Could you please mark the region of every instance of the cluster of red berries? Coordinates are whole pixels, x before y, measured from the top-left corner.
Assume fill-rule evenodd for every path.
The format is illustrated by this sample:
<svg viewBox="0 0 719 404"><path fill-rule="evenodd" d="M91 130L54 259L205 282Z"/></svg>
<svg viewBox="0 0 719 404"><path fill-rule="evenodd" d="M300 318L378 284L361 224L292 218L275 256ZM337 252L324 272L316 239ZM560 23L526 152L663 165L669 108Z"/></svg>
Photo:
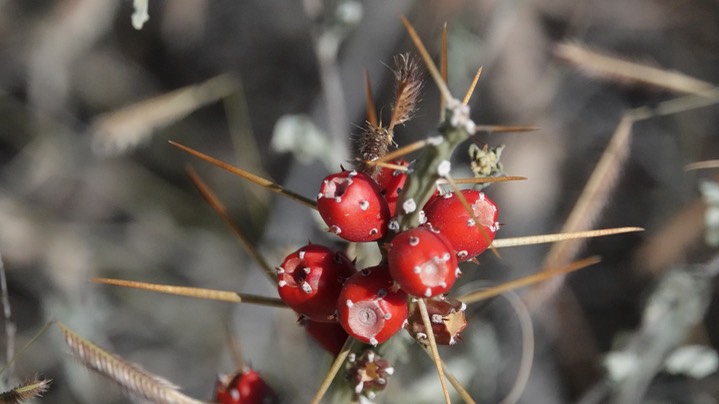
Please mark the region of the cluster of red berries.
<svg viewBox="0 0 719 404"><path fill-rule="evenodd" d="M397 220L398 203L407 175L405 171L383 168L374 178L362 172L345 170L328 176L322 182L317 199L318 211L331 232L349 242L378 242L385 258L380 264L359 270L345 254L320 245L309 244L288 255L277 269L279 294L285 303L301 315L302 322L327 350L336 354L347 334L365 343L376 345L384 342L405 326L416 336L423 334L423 328L408 323L409 297L429 298L442 302L442 295L448 292L460 274L458 263L472 259L489 247L498 228L496 205L480 191L462 189L460 199L453 193L442 195L436 193L423 208L423 219L420 226L400 232ZM462 311L461 307L453 303L427 305L440 308L434 316L440 324L450 312ZM443 339L447 344L456 342L456 330ZM464 201L471 210L466 210ZM407 163L396 163L406 167Z"/></svg>

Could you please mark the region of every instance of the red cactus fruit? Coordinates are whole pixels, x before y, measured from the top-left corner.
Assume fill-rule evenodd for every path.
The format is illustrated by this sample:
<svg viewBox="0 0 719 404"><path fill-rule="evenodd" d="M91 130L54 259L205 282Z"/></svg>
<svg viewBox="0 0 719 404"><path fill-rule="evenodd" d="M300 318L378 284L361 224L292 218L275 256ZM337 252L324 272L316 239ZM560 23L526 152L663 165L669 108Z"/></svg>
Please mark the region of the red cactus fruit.
<svg viewBox="0 0 719 404"><path fill-rule="evenodd" d="M387 202L382 195L379 187L368 175L355 171L342 171L342 172L330 175L323 180L317 199L317 209L331 232L348 241L360 242L377 241L385 235L390 214Z"/></svg>
<svg viewBox="0 0 719 404"><path fill-rule="evenodd" d="M278 292L282 300L294 310L314 321L326 322L336 320L335 316L336 302L344 281L356 272L354 265L344 253L335 251L320 245L309 244L288 255L280 267L276 268L278 277Z"/></svg>
<svg viewBox="0 0 719 404"><path fill-rule="evenodd" d="M236 373L234 376L230 375L222 375L218 377L215 387L213 402L223 404L266 404L279 402L278 398L269 386L264 381L256 371L250 369Z"/></svg>
<svg viewBox="0 0 719 404"><path fill-rule="evenodd" d="M467 322L465 316L466 305L459 300L442 296L438 296L426 300L426 306L430 318L431 326L437 344L444 345L452 345L462 338L458 335L467 327ZM409 314L406 328L410 333L416 339L421 343L428 344L427 332L422 319L418 305L414 305Z"/></svg>
<svg viewBox="0 0 719 404"><path fill-rule="evenodd" d="M451 246L445 237L425 227L419 227L402 232L392 239L388 255L389 270L392 277L404 291L413 296L430 297L445 293L451 288L459 274L458 263Z"/></svg>
<svg viewBox="0 0 719 404"><path fill-rule="evenodd" d="M428 225L447 238L453 247L460 261L466 261L475 257L488 248L494 239L499 226L497 221L498 213L498 207L484 193L474 190L461 190L462 194L471 208L479 226L475 222L470 213L466 210L457 196L452 193L439 198L435 198L432 202L427 204L424 210Z"/></svg>
<svg viewBox="0 0 719 404"><path fill-rule="evenodd" d="M407 296L405 292L401 290L391 278L385 265L380 265L359 271L345 282L337 302L339 322L348 334L361 341L375 346L385 341L401 329L406 320L408 311Z"/></svg>
<svg viewBox="0 0 719 404"><path fill-rule="evenodd" d="M396 208L398 200L407 178L407 173L403 171L394 169L393 168L383 167L376 178L377 183L381 189L384 196L388 204L391 218L396 214ZM401 160L399 161L393 161L392 164L403 166L405 167L409 166L409 162Z"/></svg>
<svg viewBox="0 0 719 404"><path fill-rule="evenodd" d="M299 322L305 329L323 348L334 356L337 356L341 350L348 337L347 333L339 323L335 322L330 323L326 322L318 322L310 320L305 317L300 317Z"/></svg>

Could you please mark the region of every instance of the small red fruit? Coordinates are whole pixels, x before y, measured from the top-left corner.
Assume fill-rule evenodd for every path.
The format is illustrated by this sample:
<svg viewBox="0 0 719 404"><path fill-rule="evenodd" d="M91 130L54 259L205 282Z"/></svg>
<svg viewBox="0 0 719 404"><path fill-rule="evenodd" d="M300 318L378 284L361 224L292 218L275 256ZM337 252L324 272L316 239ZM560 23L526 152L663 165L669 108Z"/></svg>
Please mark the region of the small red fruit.
<svg viewBox="0 0 719 404"><path fill-rule="evenodd" d="M397 203L407 178L407 173L403 171L394 169L393 168L383 167L376 178L379 186L388 204L390 212L390 217L395 216ZM399 165L405 167L409 167L409 162L401 160L399 161L393 161L392 164Z"/></svg>
<svg viewBox="0 0 719 404"><path fill-rule="evenodd" d="M278 292L282 300L294 310L314 321L326 322L335 320L335 314L336 302L344 281L356 272L354 265L344 253L335 251L320 245L309 244L288 255L277 270L278 280Z"/></svg>
<svg viewBox="0 0 719 404"><path fill-rule="evenodd" d="M342 172L330 175L323 180L317 199L317 208L325 223L329 226L329 230L347 241L360 242L377 241L385 235L390 214L387 202L382 195L379 186L368 175L355 171L342 171Z"/></svg>
<svg viewBox="0 0 719 404"><path fill-rule="evenodd" d="M390 276L386 265L379 265L359 271L346 281L337 303L339 322L348 334L361 341L375 346L384 342L400 330L405 322L408 314L407 294L399 288Z"/></svg>
<svg viewBox="0 0 719 404"><path fill-rule="evenodd" d="M301 317L299 322L305 329L323 348L334 356L337 356L341 350L348 337L347 333L339 323L335 322L330 323L326 322L318 322L310 320L305 317Z"/></svg>
<svg viewBox="0 0 719 404"><path fill-rule="evenodd" d="M214 393L213 402L223 404L266 404L278 402L278 399L270 387L264 381L256 371L250 369L245 371L239 372L233 376L229 375L221 375L217 380Z"/></svg>
<svg viewBox="0 0 719 404"><path fill-rule="evenodd" d="M419 227L402 232L393 238L388 254L388 263L391 276L400 286L405 291L412 296L429 297L445 293L451 288L459 274L458 263L451 246L445 237L425 227Z"/></svg>
<svg viewBox="0 0 719 404"><path fill-rule="evenodd" d="M494 239L499 226L497 221L498 213L498 207L484 193L474 190L461 190L462 194L469 205L477 222L472 217L462 204L457 196L452 193L436 198L426 205L424 210L428 224L435 230L447 238L453 247L460 261L466 261L475 257L488 248Z"/></svg>

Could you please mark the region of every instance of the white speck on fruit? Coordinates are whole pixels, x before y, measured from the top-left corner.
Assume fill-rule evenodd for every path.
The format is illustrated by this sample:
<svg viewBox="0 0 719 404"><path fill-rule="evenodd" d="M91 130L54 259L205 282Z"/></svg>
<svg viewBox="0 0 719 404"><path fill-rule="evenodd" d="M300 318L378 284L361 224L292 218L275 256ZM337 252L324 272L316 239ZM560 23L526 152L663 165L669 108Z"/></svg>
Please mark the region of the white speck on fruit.
<svg viewBox="0 0 719 404"><path fill-rule="evenodd" d="M276 269L277 274L284 274L285 272L284 268L280 267L276 267L275 269Z"/></svg>
<svg viewBox="0 0 719 404"><path fill-rule="evenodd" d="M462 250L457 252L457 257L461 259L463 259L467 257L468 256L468 252L466 250Z"/></svg>
<svg viewBox="0 0 719 404"><path fill-rule="evenodd" d="M278 285L280 288L286 286L287 284L288 283L284 280L279 280L278 283Z"/></svg>
<svg viewBox="0 0 719 404"><path fill-rule="evenodd" d="M445 288L447 287L447 283L443 281L442 281L438 284L441 288Z"/></svg>
<svg viewBox="0 0 719 404"><path fill-rule="evenodd" d="M352 308L354 305L354 304L351 300L347 299L346 301L346 305L348 308Z"/></svg>
<svg viewBox="0 0 719 404"><path fill-rule="evenodd" d="M467 226L470 227L474 227L476 223L474 219L470 218L467 221Z"/></svg>
<svg viewBox="0 0 719 404"><path fill-rule="evenodd" d="M444 142L444 138L441 136L433 136L427 138L427 143L430 145L437 146L443 143Z"/></svg>
<svg viewBox="0 0 719 404"><path fill-rule="evenodd" d="M342 232L341 231L340 227L336 225L332 225L329 229L330 232L338 235Z"/></svg>
<svg viewBox="0 0 719 404"><path fill-rule="evenodd" d="M417 208L416 201L412 198L410 198L403 203L402 207L405 214L408 214L414 212Z"/></svg>
<svg viewBox="0 0 719 404"><path fill-rule="evenodd" d="M399 223L396 219L392 219L389 223L388 226L389 230L396 232L397 231L400 229Z"/></svg>
<svg viewBox="0 0 719 404"><path fill-rule="evenodd" d="M421 271L421 267L419 266L415 266L413 270L413 271L415 274L419 274Z"/></svg>
<svg viewBox="0 0 719 404"><path fill-rule="evenodd" d="M431 317L431 321L432 323L441 324L444 322L443 317L439 314L433 314Z"/></svg>
<svg viewBox="0 0 719 404"><path fill-rule="evenodd" d="M369 234L370 236L374 236L378 234L379 232L379 230L375 228L371 228L373 229L370 229Z"/></svg>
<svg viewBox="0 0 719 404"><path fill-rule="evenodd" d="M382 299L387 296L388 293L386 289L382 288L377 291L377 297L380 299Z"/></svg>
<svg viewBox="0 0 719 404"><path fill-rule="evenodd" d="M387 320L391 319L392 316L391 313L387 313L383 316L385 320Z"/></svg>
<svg viewBox="0 0 719 404"><path fill-rule="evenodd" d="M355 170L353 170L348 173L348 178L350 178L354 177L358 175L358 172Z"/></svg>
<svg viewBox="0 0 719 404"><path fill-rule="evenodd" d="M309 267L305 267L301 270L307 274L309 274L311 272L311 268Z"/></svg>
<svg viewBox="0 0 719 404"><path fill-rule="evenodd" d="M414 247L418 245L420 241L419 237L415 236L411 236L409 239L409 245Z"/></svg>
<svg viewBox="0 0 719 404"><path fill-rule="evenodd" d="M375 353L372 351L368 351L367 354L367 359L370 363L375 361Z"/></svg>
<svg viewBox="0 0 719 404"><path fill-rule="evenodd" d="M386 384L386 379L382 378L378 378L377 380L376 378L376 382L379 384L384 385Z"/></svg>
<svg viewBox="0 0 719 404"><path fill-rule="evenodd" d="M452 198L454 194L450 192L448 193L442 195L442 196L444 199L448 199Z"/></svg>
<svg viewBox="0 0 719 404"><path fill-rule="evenodd" d="M298 257L302 260L304 259L306 252L305 250L300 250L298 253Z"/></svg>
<svg viewBox="0 0 719 404"><path fill-rule="evenodd" d="M369 343L374 346L377 346L378 345L378 341L375 337L371 337L370 339L369 337Z"/></svg>
<svg viewBox="0 0 719 404"><path fill-rule="evenodd" d="M466 311L467 306L466 303L462 302L460 309L460 312L462 312Z"/></svg>
<svg viewBox="0 0 719 404"><path fill-rule="evenodd" d="M304 292L308 294L312 292L312 288L308 282L303 282L301 286L303 291Z"/></svg>
<svg viewBox="0 0 719 404"><path fill-rule="evenodd" d="M424 294L426 298L427 297L431 297L432 294L431 289L432 288L427 288Z"/></svg>
<svg viewBox="0 0 719 404"><path fill-rule="evenodd" d="M451 168L451 164L448 160L445 160L441 161L437 168L437 174L441 177L446 177L449 175Z"/></svg>
<svg viewBox="0 0 719 404"><path fill-rule="evenodd" d="M389 375L392 375L394 372L394 368L392 367L389 367L385 368L384 372Z"/></svg>
<svg viewBox="0 0 719 404"><path fill-rule="evenodd" d="M447 252L443 255L442 262L446 262L450 261L451 257L451 254L448 252Z"/></svg>
<svg viewBox="0 0 719 404"><path fill-rule="evenodd" d="M427 222L427 218L425 212L422 210L420 210L419 215L419 224L424 224Z"/></svg>
<svg viewBox="0 0 719 404"><path fill-rule="evenodd" d="M341 203L342 201L342 197L340 196L336 196L334 199L335 202L337 203Z"/></svg>
<svg viewBox="0 0 719 404"><path fill-rule="evenodd" d="M457 269L456 267L455 273L456 277L460 277L462 274L462 273L459 267Z"/></svg>
<svg viewBox="0 0 719 404"><path fill-rule="evenodd" d="M367 211L370 205L370 204L367 200L363 200L359 202L360 209L363 211Z"/></svg>
<svg viewBox="0 0 719 404"><path fill-rule="evenodd" d="M323 193L318 193L317 200L318 198L318 200L323 198L324 197Z"/></svg>
<svg viewBox="0 0 719 404"><path fill-rule="evenodd" d="M484 201L485 199L485 194L481 192L480 191L478 198L480 201Z"/></svg>
<svg viewBox="0 0 719 404"><path fill-rule="evenodd" d="M234 388L233 387L230 391L233 401L239 401L240 397L240 393L238 389Z"/></svg>

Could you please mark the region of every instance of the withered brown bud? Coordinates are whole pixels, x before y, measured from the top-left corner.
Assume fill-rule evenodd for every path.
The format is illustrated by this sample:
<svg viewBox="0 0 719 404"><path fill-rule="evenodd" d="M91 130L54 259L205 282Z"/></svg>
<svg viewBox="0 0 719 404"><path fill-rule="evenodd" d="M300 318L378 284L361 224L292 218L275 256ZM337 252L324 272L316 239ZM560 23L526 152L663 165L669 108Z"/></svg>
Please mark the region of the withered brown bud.
<svg viewBox="0 0 719 404"><path fill-rule="evenodd" d="M460 338L459 333L465 329L467 325L465 314L466 305L458 300L442 296L438 296L426 300L426 304L436 342L439 345L454 345ZM424 326L418 305L414 305L409 315L406 327L410 334L421 343L428 344L427 332Z"/></svg>

